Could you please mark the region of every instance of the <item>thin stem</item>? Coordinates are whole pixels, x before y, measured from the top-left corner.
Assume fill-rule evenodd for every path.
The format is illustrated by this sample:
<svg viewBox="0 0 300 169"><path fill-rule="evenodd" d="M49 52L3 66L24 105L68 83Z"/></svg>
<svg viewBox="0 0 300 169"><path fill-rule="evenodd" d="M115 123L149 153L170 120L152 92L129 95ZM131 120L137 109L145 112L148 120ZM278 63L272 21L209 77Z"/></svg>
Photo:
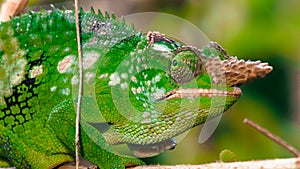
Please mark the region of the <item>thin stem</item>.
<svg viewBox="0 0 300 169"><path fill-rule="evenodd" d="M274 141L283 147L287 150L291 152L291 153L295 155L295 157L300 157L300 153L299 152L296 148L289 144L284 140L277 136L271 133L271 132L255 123L252 121L246 118L245 118L243 122L248 125L252 127L261 133L266 136L270 139Z"/></svg>
<svg viewBox="0 0 300 169"><path fill-rule="evenodd" d="M76 150L75 154L76 158L76 169L80 168L79 167L80 160L79 155L79 150L80 144L79 146L80 129L79 131L80 125L80 119L81 103L82 95L83 83L82 85L83 79L82 61L82 57L81 42L80 35L79 16L79 9L78 0L75 0L75 13L76 31L77 36L78 52L79 71L79 84L78 97L76 113L76 129L75 140Z"/></svg>

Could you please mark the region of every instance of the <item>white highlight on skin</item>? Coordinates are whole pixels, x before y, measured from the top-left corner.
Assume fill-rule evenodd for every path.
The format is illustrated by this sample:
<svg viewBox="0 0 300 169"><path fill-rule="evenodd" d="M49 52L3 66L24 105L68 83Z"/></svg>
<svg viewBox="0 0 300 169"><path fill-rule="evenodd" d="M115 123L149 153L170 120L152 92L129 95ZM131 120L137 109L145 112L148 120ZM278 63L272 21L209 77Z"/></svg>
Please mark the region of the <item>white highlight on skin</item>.
<svg viewBox="0 0 300 169"><path fill-rule="evenodd" d="M34 66L32 70L29 71L30 75L30 78L34 78L39 75L43 73L43 66L41 65L39 66Z"/></svg>
<svg viewBox="0 0 300 169"><path fill-rule="evenodd" d="M137 93L140 94L142 91L141 87L138 87L137 89Z"/></svg>
<svg viewBox="0 0 300 169"><path fill-rule="evenodd" d="M52 92L56 91L57 87L58 86L54 86L50 88L51 93Z"/></svg>
<svg viewBox="0 0 300 169"><path fill-rule="evenodd" d="M72 55L68 55L70 56L67 56L62 60L58 62L58 64L57 69L59 73L65 73L70 71L70 68L74 62L75 58L76 57Z"/></svg>
<svg viewBox="0 0 300 169"><path fill-rule="evenodd" d="M108 77L108 73L107 73L100 75L98 78L100 79Z"/></svg>
<svg viewBox="0 0 300 169"><path fill-rule="evenodd" d="M121 86L120 84L121 89L125 89L129 86L128 85L127 83L121 83Z"/></svg>
<svg viewBox="0 0 300 169"><path fill-rule="evenodd" d="M133 69L134 69L133 65L131 65L128 72L131 74L132 72L133 74Z"/></svg>
<svg viewBox="0 0 300 169"><path fill-rule="evenodd" d="M132 86L131 90L133 94L136 94L137 93L137 89L133 87Z"/></svg>
<svg viewBox="0 0 300 169"><path fill-rule="evenodd" d="M16 85L20 84L25 74L25 71L24 70L27 63L25 59L21 58L23 59L18 60L14 66L18 66L19 68L13 72L11 77L10 80L11 78L11 83L12 85ZM11 73L6 73L9 74ZM12 68L14 68L13 66Z"/></svg>
<svg viewBox="0 0 300 169"><path fill-rule="evenodd" d="M135 76L132 76L131 79L132 82L137 83L137 80Z"/></svg>
<svg viewBox="0 0 300 169"><path fill-rule="evenodd" d="M126 73L122 73L121 76L121 78L126 79L128 78L128 75Z"/></svg>
<svg viewBox="0 0 300 169"><path fill-rule="evenodd" d="M95 52L88 52L84 53L83 60L83 69L88 69L94 66L95 62L96 63L100 56L99 53L98 53L94 51Z"/></svg>
<svg viewBox="0 0 300 169"><path fill-rule="evenodd" d="M165 92L166 92L164 88L159 89L157 88L153 88L153 95L155 99L161 98L165 96Z"/></svg>
<svg viewBox="0 0 300 169"><path fill-rule="evenodd" d="M146 84L149 88L151 84L151 81L149 79L147 82L146 80Z"/></svg>
<svg viewBox="0 0 300 169"><path fill-rule="evenodd" d="M62 78L62 82L65 83L69 82L68 81L68 79L69 78L66 77Z"/></svg>
<svg viewBox="0 0 300 169"><path fill-rule="evenodd" d="M85 75L85 81L88 82L95 77L95 73L89 72L88 71Z"/></svg>
<svg viewBox="0 0 300 169"><path fill-rule="evenodd" d="M143 107L145 108L149 106L148 105L147 103L143 103Z"/></svg>
<svg viewBox="0 0 300 169"><path fill-rule="evenodd" d="M108 84L111 86L114 86L120 83L120 78L117 72L113 73L110 75L110 80Z"/></svg>
<svg viewBox="0 0 300 169"><path fill-rule="evenodd" d="M67 96L70 95L70 89L68 88L64 88L66 89L62 89L61 92L62 94Z"/></svg>
<svg viewBox="0 0 300 169"><path fill-rule="evenodd" d="M79 83L79 81L78 76L74 75L71 80L71 84L74 85L80 84Z"/></svg>
<svg viewBox="0 0 300 169"><path fill-rule="evenodd" d="M70 50L70 48L68 47L64 49L64 52L69 52Z"/></svg>
<svg viewBox="0 0 300 169"><path fill-rule="evenodd" d="M3 74L1 75L0 88L0 105L1 105L5 104L4 97L5 96L10 96L12 93L12 88L15 86L20 84L24 78L25 74L27 73L25 69L25 68L27 64L27 59L22 57L24 56L26 52L20 49L19 44L17 38L14 38L14 33L13 29L8 29L6 33L10 38L8 39L5 38L3 39L0 38L0 51L4 52L0 59L1 64L0 65L0 70ZM12 51L14 52L8 55L6 51ZM9 49L8 49L6 45L8 45L8 44L13 47Z"/></svg>
<svg viewBox="0 0 300 169"><path fill-rule="evenodd" d="M152 79L152 83L156 83L160 81L161 77L161 75L158 75L156 76Z"/></svg>
<svg viewBox="0 0 300 169"><path fill-rule="evenodd" d="M136 66L136 71L139 72L140 72L140 67L138 66Z"/></svg>

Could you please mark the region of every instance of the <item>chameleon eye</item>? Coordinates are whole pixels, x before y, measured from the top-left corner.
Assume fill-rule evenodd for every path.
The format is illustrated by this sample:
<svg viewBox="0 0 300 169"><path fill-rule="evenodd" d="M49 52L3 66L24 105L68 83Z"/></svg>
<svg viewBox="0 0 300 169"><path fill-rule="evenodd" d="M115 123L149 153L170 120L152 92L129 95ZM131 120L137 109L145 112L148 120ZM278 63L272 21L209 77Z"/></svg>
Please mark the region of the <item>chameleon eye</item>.
<svg viewBox="0 0 300 169"><path fill-rule="evenodd" d="M178 83L183 84L189 82L201 73L201 63L200 59L197 54L193 51L193 48L189 47L183 47L178 49L177 49L171 65L169 69L170 70L170 74L173 80Z"/></svg>
<svg viewBox="0 0 300 169"><path fill-rule="evenodd" d="M177 66L177 64L178 64L176 59L174 59L172 63L174 65L172 66Z"/></svg>

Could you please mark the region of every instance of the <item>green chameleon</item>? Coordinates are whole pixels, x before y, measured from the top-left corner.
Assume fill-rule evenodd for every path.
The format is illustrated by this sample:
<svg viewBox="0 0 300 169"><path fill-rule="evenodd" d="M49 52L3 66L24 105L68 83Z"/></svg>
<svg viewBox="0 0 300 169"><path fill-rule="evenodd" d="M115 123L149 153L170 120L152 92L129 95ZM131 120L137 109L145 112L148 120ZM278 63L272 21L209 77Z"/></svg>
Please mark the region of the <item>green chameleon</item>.
<svg viewBox="0 0 300 169"><path fill-rule="evenodd" d="M263 77L271 71L273 67L259 61L244 61L232 56L228 56L225 50L216 43L212 42L202 49L198 49L173 40L165 35L158 32L150 32L144 34L135 30L133 26L128 26L124 21L116 19L114 15L103 14L94 12L86 12L80 10L80 22L83 57L83 80L82 112L80 130L80 156L101 168L123 168L130 165L143 165L140 159L115 152L111 145L127 144L136 157L147 157L156 155L163 151L174 148L176 144L174 137L200 124L204 123L207 118L216 116L224 112L235 103L241 94L240 85L254 79ZM53 168L65 163L74 161L75 143L75 122L78 85L80 80L79 76L75 24L75 17L73 12L68 10L59 10L55 8L51 11L30 12L0 24L0 167L33 168Z"/></svg>

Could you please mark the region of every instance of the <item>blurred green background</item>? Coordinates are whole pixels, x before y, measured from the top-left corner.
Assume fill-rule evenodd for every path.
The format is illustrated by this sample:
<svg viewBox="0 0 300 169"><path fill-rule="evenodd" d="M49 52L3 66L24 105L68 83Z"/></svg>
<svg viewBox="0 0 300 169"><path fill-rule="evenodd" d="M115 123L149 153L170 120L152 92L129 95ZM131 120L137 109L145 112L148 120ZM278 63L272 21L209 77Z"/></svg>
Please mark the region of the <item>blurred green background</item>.
<svg viewBox="0 0 300 169"><path fill-rule="evenodd" d="M234 55L244 59L260 60L268 62L275 69L265 78L256 80L242 87L243 95L235 105L224 114L218 127L213 135L205 143L199 144L198 139L201 126L194 128L174 150L166 152L154 158L144 159L150 163L171 164L185 163L194 164L212 162L218 160L220 152L224 149L229 149L235 153L238 160L252 160L259 159L293 157L289 152L243 123L243 118L248 118L265 127L291 144L300 149L300 81L300 13L300 0L294 0L125 0L100 0L96 1L88 0L80 0L81 5L88 9L92 6L96 9L106 10L114 13L118 16L126 15L138 12L163 12L175 15L185 19L194 24L206 34L212 41L216 41L224 47L230 55ZM28 9L37 10L41 6L47 9L51 3L58 7L63 6L71 9L73 1L36 1L30 1Z"/></svg>

